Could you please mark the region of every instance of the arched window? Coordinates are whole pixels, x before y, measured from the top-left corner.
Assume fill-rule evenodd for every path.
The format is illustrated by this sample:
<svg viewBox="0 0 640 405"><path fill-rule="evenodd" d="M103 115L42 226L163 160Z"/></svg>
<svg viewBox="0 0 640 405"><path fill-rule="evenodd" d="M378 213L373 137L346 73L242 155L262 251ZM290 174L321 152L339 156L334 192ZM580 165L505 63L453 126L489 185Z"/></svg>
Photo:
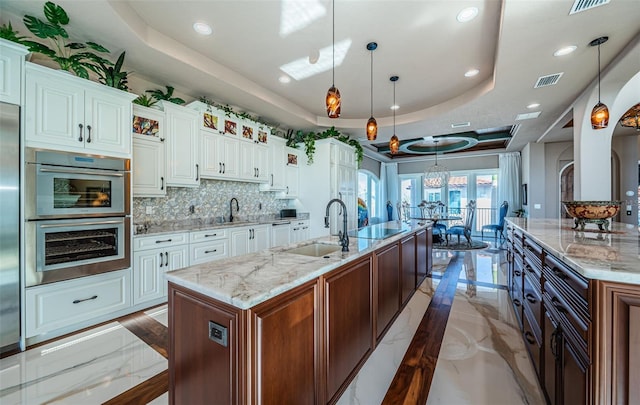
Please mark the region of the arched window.
<svg viewBox="0 0 640 405"><path fill-rule="evenodd" d="M368 212L369 224L380 222L386 222L380 218L382 218L382 207L380 199L380 180L371 172L367 170L358 170L358 197L365 202Z"/></svg>

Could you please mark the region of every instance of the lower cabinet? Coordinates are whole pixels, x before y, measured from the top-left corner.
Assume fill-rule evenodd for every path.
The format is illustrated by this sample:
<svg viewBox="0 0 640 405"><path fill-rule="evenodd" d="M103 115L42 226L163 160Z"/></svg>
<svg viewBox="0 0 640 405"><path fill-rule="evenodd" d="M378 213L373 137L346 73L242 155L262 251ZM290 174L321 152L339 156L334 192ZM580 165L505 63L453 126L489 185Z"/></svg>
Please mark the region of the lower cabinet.
<svg viewBox="0 0 640 405"><path fill-rule="evenodd" d="M230 230L230 248L231 256L238 256L263 250L270 248L271 229L266 225L258 225L248 227L234 228Z"/></svg>
<svg viewBox="0 0 640 405"><path fill-rule="evenodd" d="M324 279L324 287L326 299L324 304L325 314L324 324L326 349L324 362L326 366L325 375L326 383L325 402L334 403L364 362L373 349L373 306L371 293L372 279L372 270L371 257L367 258L344 269L340 269L327 275Z"/></svg>
<svg viewBox="0 0 640 405"><path fill-rule="evenodd" d="M226 404L240 404L245 403L239 374L244 371L243 365L244 351L242 340L244 333L244 315L242 311L219 302L210 302L210 299L192 291L182 289L171 284L169 288L169 364L169 404L203 404L207 403Z"/></svg>
<svg viewBox="0 0 640 405"><path fill-rule="evenodd" d="M251 349L252 357L251 364L254 371L251 391L254 395L249 402L256 404L291 404L310 405L319 403L320 387L320 345L316 338L320 334L321 322L317 308L319 304L318 284L315 280L259 305L250 310Z"/></svg>
<svg viewBox="0 0 640 405"><path fill-rule="evenodd" d="M126 269L65 281L33 287L26 289L25 305L26 311L26 327L25 334L27 338L42 334L45 339L55 336L47 336L47 333L101 317L117 311L124 310L131 306L130 290L131 282L131 276L130 269Z"/></svg>
<svg viewBox="0 0 640 405"><path fill-rule="evenodd" d="M417 278L416 283L418 288L427 276L432 270L432 257L433 245L432 240L433 236L431 226L416 233L416 268Z"/></svg>
<svg viewBox="0 0 640 405"><path fill-rule="evenodd" d="M400 241L401 251L401 303L402 305L406 304L416 288L417 281L416 262L416 237L412 235Z"/></svg>
<svg viewBox="0 0 640 405"><path fill-rule="evenodd" d="M378 341L390 325L400 307L400 283L399 260L399 247L397 243L386 247L374 253L375 267L374 298L376 301L376 337Z"/></svg>

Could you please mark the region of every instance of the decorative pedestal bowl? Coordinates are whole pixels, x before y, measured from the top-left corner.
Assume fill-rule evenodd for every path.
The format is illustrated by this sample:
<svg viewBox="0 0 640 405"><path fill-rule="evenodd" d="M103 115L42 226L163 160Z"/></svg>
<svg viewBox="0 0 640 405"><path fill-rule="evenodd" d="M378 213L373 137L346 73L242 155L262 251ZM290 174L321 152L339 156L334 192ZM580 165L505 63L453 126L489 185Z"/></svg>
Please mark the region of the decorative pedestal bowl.
<svg viewBox="0 0 640 405"><path fill-rule="evenodd" d="M582 232L586 224L591 223L597 224L600 231L608 232L610 220L608 220L618 214L622 201L563 201L564 207L568 215L574 218L574 225L573 230L579 227Z"/></svg>

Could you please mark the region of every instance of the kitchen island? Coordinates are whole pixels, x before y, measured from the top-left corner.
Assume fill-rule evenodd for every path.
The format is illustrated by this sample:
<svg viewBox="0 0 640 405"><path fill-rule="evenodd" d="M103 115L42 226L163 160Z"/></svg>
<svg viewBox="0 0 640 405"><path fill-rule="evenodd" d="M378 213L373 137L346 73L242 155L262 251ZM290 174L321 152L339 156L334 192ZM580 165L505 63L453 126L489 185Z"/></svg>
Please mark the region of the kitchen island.
<svg viewBox="0 0 640 405"><path fill-rule="evenodd" d="M507 228L510 296L530 357L548 401L552 404L640 403L640 331L640 237L636 226L613 222L608 233L587 227L584 231L573 230L573 220L507 218Z"/></svg>
<svg viewBox="0 0 640 405"><path fill-rule="evenodd" d="M427 222L400 223L389 222L376 225L384 230L385 239L351 238L348 252L340 252L337 236L325 237L289 246L269 249L256 253L203 264L167 273L169 284L169 337L170 403L190 403L201 402L235 404L255 403L294 404L335 403L429 271L431 264L431 224Z"/></svg>

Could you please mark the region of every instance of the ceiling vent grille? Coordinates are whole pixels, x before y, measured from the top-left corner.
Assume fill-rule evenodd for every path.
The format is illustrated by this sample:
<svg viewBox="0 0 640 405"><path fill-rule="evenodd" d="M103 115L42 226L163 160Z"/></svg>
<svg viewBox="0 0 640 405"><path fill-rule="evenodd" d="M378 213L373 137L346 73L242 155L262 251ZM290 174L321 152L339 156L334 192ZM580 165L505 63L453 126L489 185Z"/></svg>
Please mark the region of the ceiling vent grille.
<svg viewBox="0 0 640 405"><path fill-rule="evenodd" d="M593 8L607 4L611 1L609 0L575 0L570 12L569 15L584 11Z"/></svg>
<svg viewBox="0 0 640 405"><path fill-rule="evenodd" d="M455 123L451 124L451 128L457 128L468 127L470 126L470 122L464 122L460 123Z"/></svg>
<svg viewBox="0 0 640 405"><path fill-rule="evenodd" d="M523 113L519 114L516 116L516 120L524 120L537 118L541 113L541 111L536 111L538 112L527 113Z"/></svg>
<svg viewBox="0 0 640 405"><path fill-rule="evenodd" d="M559 80L562 76L563 72L559 73L558 73L545 76L539 77L535 85L534 84L534 88L537 88L549 86L557 84Z"/></svg>

